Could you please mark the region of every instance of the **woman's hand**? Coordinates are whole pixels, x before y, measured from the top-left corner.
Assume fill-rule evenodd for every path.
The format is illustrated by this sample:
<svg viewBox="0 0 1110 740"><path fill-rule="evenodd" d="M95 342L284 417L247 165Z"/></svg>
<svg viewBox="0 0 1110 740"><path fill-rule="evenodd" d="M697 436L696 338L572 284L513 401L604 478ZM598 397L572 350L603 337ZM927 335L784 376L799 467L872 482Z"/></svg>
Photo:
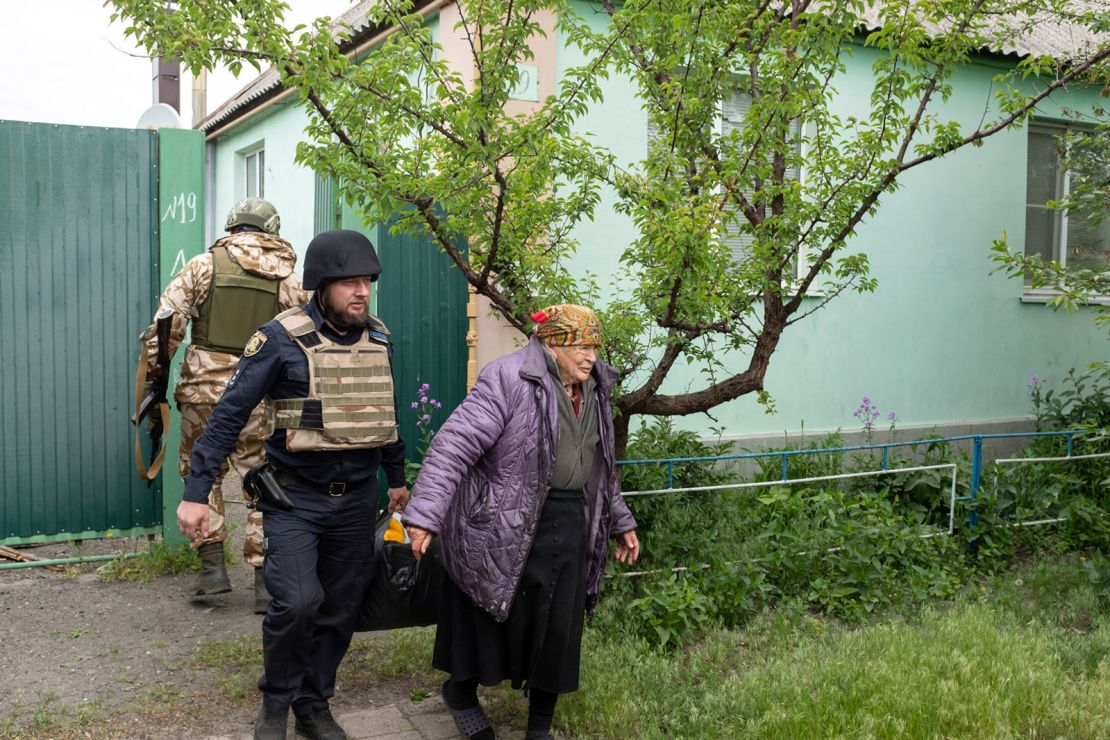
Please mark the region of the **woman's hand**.
<svg viewBox="0 0 1110 740"><path fill-rule="evenodd" d="M617 545L615 556L619 562L627 564L632 564L638 559L640 552L640 546L635 529L616 535Z"/></svg>
<svg viewBox="0 0 1110 740"><path fill-rule="evenodd" d="M414 556L419 561L426 551L432 540L433 533L421 528L413 526L408 526L408 532Z"/></svg>

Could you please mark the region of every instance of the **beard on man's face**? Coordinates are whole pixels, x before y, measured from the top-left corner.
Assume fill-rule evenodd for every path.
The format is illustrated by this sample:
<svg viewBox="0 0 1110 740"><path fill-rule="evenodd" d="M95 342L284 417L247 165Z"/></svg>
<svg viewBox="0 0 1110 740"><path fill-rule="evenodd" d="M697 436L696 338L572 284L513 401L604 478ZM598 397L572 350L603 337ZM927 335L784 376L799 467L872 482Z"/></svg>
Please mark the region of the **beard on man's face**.
<svg viewBox="0 0 1110 740"><path fill-rule="evenodd" d="M325 291L323 301L326 318L334 325L342 329L364 326L368 316L368 301L362 301L352 298L342 303L333 295L332 291Z"/></svg>

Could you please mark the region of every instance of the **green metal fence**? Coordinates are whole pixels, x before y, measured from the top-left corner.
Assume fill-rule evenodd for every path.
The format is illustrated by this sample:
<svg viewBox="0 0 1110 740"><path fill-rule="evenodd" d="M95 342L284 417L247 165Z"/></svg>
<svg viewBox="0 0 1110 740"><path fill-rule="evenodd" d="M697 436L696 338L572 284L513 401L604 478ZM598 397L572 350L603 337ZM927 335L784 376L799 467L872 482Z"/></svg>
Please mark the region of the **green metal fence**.
<svg viewBox="0 0 1110 740"><path fill-rule="evenodd" d="M425 382L431 386L430 394L444 405L434 421L437 427L466 395L467 346L465 340L467 328L466 306L468 298L466 281L447 256L426 240L404 235L392 235L382 226L376 242L384 271L378 285L378 313L391 331L395 348L394 373L397 388L400 434L405 439L409 459L416 460L420 436L416 424L418 411L411 408L418 387Z"/></svg>
<svg viewBox="0 0 1110 740"><path fill-rule="evenodd" d="M161 488L149 489L136 478L131 455L131 412L138 332L150 321L158 289L158 144L155 132L0 121L0 397L4 411L0 418L0 542L5 544L161 532Z"/></svg>

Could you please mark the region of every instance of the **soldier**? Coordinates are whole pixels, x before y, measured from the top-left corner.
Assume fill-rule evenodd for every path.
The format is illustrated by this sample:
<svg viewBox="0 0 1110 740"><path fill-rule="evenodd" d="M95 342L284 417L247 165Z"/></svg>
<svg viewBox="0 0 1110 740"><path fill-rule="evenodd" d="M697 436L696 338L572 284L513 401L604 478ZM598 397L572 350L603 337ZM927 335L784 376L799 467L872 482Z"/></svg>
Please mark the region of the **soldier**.
<svg viewBox="0 0 1110 740"><path fill-rule="evenodd" d="M268 481L258 508L265 512L265 583L273 597L263 621L264 673L258 685L263 695L254 735L258 740L285 739L289 707L293 707L298 734L319 740L341 740L347 736L329 712L336 671L352 637L355 618L369 580L379 464L387 475L391 511L401 510L409 498L404 475L404 445L397 435L390 336L385 326L368 312L372 284L382 270L370 240L357 232L340 230L321 233L308 246L304 268L304 286L315 291L307 305L284 312L262 326L249 340L239 364L193 452L192 468L178 512L179 529L193 540L207 538L210 521L209 493L211 482L258 404L267 397L273 413L273 432L265 443L267 462L249 473L247 482L254 491L254 479Z"/></svg>
<svg viewBox="0 0 1110 740"><path fill-rule="evenodd" d="M159 300L159 313L168 310L174 313L168 350L172 357L192 320L192 332L174 394L181 417L179 469L182 478L189 477L191 452L226 386L253 331L279 313L304 303L308 296L294 270L297 257L291 245L279 236L280 217L273 205L259 198L247 198L230 209L224 229L230 234L216 241L206 253L191 259L171 281ZM225 459L213 480L208 502L211 510L209 535L194 543L201 560L201 570L191 594L199 596L230 592L231 588L224 562L224 542L227 536L222 482L229 467ZM254 410L231 452L231 460L240 476L261 461L265 410L261 407ZM248 515L243 559L254 568L255 613L264 613L269 599L262 576L262 514L254 509ZM147 344L148 376L163 371L155 368L157 349L154 324L142 335Z"/></svg>

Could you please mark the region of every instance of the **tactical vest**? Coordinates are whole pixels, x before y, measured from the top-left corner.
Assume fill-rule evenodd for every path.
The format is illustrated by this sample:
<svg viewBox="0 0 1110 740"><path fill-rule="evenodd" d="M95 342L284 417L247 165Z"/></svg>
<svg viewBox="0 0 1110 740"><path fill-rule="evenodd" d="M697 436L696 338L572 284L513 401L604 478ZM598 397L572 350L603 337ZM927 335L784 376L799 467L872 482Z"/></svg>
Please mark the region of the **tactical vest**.
<svg viewBox="0 0 1110 740"><path fill-rule="evenodd" d="M389 335L384 324L372 317L356 344L345 346L334 343L317 330L311 318L299 306L279 314L275 319L306 354L309 370L309 397L297 399L273 399L270 408L270 429L286 429L286 449L292 452L335 450L379 447L398 440L394 398L394 390L388 353Z"/></svg>
<svg viewBox="0 0 1110 740"><path fill-rule="evenodd" d="M211 249L213 260L213 276L208 293L193 322L191 344L202 349L242 356L246 342L259 327L273 318L279 312L278 293L280 280L261 277L245 270L233 261L224 246Z"/></svg>

